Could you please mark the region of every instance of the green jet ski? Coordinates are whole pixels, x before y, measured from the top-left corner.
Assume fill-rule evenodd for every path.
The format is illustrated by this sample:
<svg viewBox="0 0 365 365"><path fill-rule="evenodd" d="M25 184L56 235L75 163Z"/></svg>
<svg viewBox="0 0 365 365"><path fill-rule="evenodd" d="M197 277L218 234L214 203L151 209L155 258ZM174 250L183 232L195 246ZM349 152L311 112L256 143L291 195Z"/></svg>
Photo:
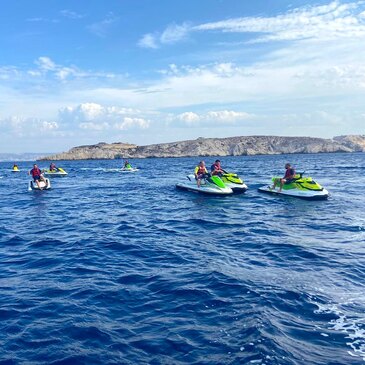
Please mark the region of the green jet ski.
<svg viewBox="0 0 365 365"><path fill-rule="evenodd" d="M230 187L227 187L220 177L216 176L208 176L201 180L201 185L199 188L194 175L187 175L187 181L175 184L177 189L185 190L195 192L203 194L218 195L228 195L234 193Z"/></svg>
<svg viewBox="0 0 365 365"><path fill-rule="evenodd" d="M43 170L44 175L46 176L50 176L54 177L59 176L66 176L69 174L62 168L57 168L54 170L47 169Z"/></svg>
<svg viewBox="0 0 365 365"><path fill-rule="evenodd" d="M221 177L221 179L227 187L231 188L234 194L235 193L244 193L248 188L246 184L244 182L237 174L233 173L225 172Z"/></svg>
<svg viewBox="0 0 365 365"><path fill-rule="evenodd" d="M280 186L276 186L273 190L270 185L264 186L259 188L258 191L261 192L280 195L290 196L308 200L323 200L328 198L329 192L319 184L310 177L303 177L303 173L298 173L300 174L295 175L295 178L292 182L284 184L281 192L279 192ZM271 179L274 183L276 179L280 179L280 177L275 177Z"/></svg>

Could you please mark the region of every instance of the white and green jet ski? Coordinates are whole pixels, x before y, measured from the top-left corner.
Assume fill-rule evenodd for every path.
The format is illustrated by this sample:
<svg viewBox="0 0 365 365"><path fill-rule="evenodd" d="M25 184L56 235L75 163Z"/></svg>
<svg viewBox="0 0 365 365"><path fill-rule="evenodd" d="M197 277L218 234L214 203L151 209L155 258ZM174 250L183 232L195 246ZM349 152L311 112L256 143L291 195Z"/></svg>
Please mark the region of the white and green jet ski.
<svg viewBox="0 0 365 365"><path fill-rule="evenodd" d="M210 176L202 179L200 188L198 186L194 175L187 175L187 180L183 182L176 184L176 188L180 189L204 194L217 195L229 195L233 193L233 190L225 185L221 179L217 176Z"/></svg>
<svg viewBox="0 0 365 365"><path fill-rule="evenodd" d="M233 173L225 172L220 178L224 183L227 187L231 188L233 192L234 193L238 194L239 193L244 193L248 188L246 184L244 182L237 174Z"/></svg>
<svg viewBox="0 0 365 365"><path fill-rule="evenodd" d="M138 168L128 167L123 167L121 170L121 172L135 172L140 170Z"/></svg>
<svg viewBox="0 0 365 365"><path fill-rule="evenodd" d="M328 198L329 192L319 184L310 177L302 177L303 173L301 173L296 175L294 180L291 182L283 185L281 193L279 192L280 184L273 190L270 185L264 186L259 188L258 191L261 192L280 195L290 196L308 200L323 200ZM275 182L275 180L281 178L275 177L271 181Z"/></svg>
<svg viewBox="0 0 365 365"><path fill-rule="evenodd" d="M39 182L40 188L38 187L37 183L32 180L30 182L29 180L28 191L37 190L47 190L51 188L51 184L49 179L47 178L45 178L45 181L40 180Z"/></svg>
<svg viewBox="0 0 365 365"><path fill-rule="evenodd" d="M47 176L57 177L58 176L66 176L69 174L62 168L55 168L57 169L53 170L48 169L42 170L44 175Z"/></svg>

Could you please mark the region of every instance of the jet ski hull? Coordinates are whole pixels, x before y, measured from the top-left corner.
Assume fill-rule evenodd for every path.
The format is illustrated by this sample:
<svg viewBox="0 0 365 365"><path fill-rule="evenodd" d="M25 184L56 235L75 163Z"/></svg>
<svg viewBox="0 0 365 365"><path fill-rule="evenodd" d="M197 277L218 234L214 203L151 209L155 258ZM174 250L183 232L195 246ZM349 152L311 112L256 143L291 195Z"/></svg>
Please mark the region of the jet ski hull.
<svg viewBox="0 0 365 365"><path fill-rule="evenodd" d="M40 183L41 189L38 187L37 183L36 183L33 181L32 180L30 181L29 182L28 190L30 191L34 190L47 190L51 188L51 184L49 179L47 178L45 178L45 183L44 181L40 181Z"/></svg>
<svg viewBox="0 0 365 365"><path fill-rule="evenodd" d="M69 174L66 171L61 168L57 168L59 169L55 171L47 170L45 170L44 173L45 176L60 177L66 176Z"/></svg>
<svg viewBox="0 0 365 365"><path fill-rule="evenodd" d="M218 189L210 187L202 186L199 188L195 183L195 186L191 184L185 183L177 183L176 186L177 189L194 192L203 194L212 195L229 195L233 193L232 189L230 188L220 188Z"/></svg>
<svg viewBox="0 0 365 365"><path fill-rule="evenodd" d="M125 173L130 172L128 173L139 171L139 169L137 168L123 168L122 167L121 172Z"/></svg>
<svg viewBox="0 0 365 365"><path fill-rule="evenodd" d="M233 193L238 194L246 192L248 188L246 184L244 182L238 175L234 173L226 172L221 177L221 179L227 187L230 187L233 191Z"/></svg>
<svg viewBox="0 0 365 365"><path fill-rule="evenodd" d="M322 190L318 191L309 191L293 189L285 190L283 189L280 193L278 188L274 189L270 189L270 186L263 186L258 189L259 192L261 192L275 195L288 196L294 197L307 200L324 200L328 198L329 196L329 192L325 189L323 188Z"/></svg>
<svg viewBox="0 0 365 365"><path fill-rule="evenodd" d="M244 193L246 192L248 188L246 184L237 184L224 182L227 187L231 188L234 194L239 194Z"/></svg>
<svg viewBox="0 0 365 365"><path fill-rule="evenodd" d="M223 186L218 186L208 181L203 179L200 187L198 187L194 175L187 175L187 181L181 182L176 184L177 189L189 191L198 193L202 194L213 195L229 195L233 193L232 189L226 186L220 181Z"/></svg>

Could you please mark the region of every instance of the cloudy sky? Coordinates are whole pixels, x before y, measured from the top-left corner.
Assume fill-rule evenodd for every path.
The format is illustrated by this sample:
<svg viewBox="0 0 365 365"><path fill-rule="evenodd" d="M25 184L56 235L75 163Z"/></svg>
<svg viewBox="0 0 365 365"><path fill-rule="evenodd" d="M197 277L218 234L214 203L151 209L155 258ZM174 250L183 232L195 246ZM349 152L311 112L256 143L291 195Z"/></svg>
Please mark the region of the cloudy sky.
<svg viewBox="0 0 365 365"><path fill-rule="evenodd" d="M205 137L223 137L245 135L275 135L333 137L338 134L365 134L365 1L233 0L144 0L74 1L18 0L2 2L0 14L0 152L61 152L78 145L117 141L135 143L139 145Z"/></svg>

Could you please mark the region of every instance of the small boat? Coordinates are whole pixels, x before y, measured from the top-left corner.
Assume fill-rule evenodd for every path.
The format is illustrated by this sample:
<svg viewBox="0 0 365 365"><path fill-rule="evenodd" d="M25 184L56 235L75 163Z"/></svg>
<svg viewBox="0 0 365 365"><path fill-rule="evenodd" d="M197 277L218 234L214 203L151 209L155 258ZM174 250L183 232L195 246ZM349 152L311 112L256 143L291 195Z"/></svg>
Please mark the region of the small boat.
<svg viewBox="0 0 365 365"><path fill-rule="evenodd" d="M216 195L229 195L233 193L232 189L226 186L221 179L217 175L213 176L207 177L201 180L201 185L202 186L198 187L194 175L187 175L187 180L176 184L176 188L181 190L185 190L199 193L203 194Z"/></svg>
<svg viewBox="0 0 365 365"><path fill-rule="evenodd" d="M248 188L246 184L244 182L237 174L233 173L226 172L221 176L221 180L223 181L225 185L233 190L233 193L244 193Z"/></svg>
<svg viewBox="0 0 365 365"><path fill-rule="evenodd" d="M47 178L45 178L45 181L39 180L40 189L36 182L32 181L34 180L29 181L28 189L29 191L36 190L47 190L51 188L51 184L49 179Z"/></svg>
<svg viewBox="0 0 365 365"><path fill-rule="evenodd" d="M56 168L55 170L51 170L47 169L43 170L43 174L46 176L51 176L53 177L62 176L60 177L69 175L68 174L63 168Z"/></svg>
<svg viewBox="0 0 365 365"><path fill-rule="evenodd" d="M273 190L270 185L264 186L259 188L258 191L261 192L277 195L289 196L309 200L323 200L328 198L329 192L319 184L310 177L302 177L303 173L299 173L301 174L296 175L294 180L292 182L283 185L282 191L279 192L280 187L278 186ZM273 183L275 180L281 178L276 177L272 178Z"/></svg>

